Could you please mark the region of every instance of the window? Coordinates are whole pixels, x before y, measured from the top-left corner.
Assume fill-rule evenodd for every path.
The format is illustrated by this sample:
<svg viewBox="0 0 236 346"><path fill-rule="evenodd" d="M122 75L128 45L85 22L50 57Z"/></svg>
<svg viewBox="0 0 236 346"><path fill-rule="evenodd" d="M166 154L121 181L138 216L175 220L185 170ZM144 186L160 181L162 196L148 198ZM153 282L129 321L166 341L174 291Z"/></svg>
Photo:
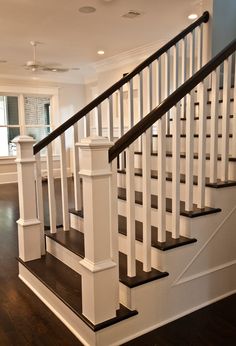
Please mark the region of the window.
<svg viewBox="0 0 236 346"><path fill-rule="evenodd" d="M1 143L0 148L0 156L9 156L15 154L15 150L14 146L11 142L14 138L20 134L19 118L18 105L18 97L14 96L0 96L0 139Z"/></svg>
<svg viewBox="0 0 236 346"><path fill-rule="evenodd" d="M50 97L46 96L20 95L22 96L8 96L0 95L0 156L12 156L16 155L16 147L12 140L17 136L25 134L34 138L38 142L49 134L51 129L50 102Z"/></svg>

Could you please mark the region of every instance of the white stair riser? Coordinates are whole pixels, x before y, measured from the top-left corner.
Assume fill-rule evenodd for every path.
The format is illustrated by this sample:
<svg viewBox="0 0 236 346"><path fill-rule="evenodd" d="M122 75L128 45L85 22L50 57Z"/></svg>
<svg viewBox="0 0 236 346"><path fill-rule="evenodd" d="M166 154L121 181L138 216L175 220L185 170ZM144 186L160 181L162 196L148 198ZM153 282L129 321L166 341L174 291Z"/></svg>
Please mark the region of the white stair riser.
<svg viewBox="0 0 236 346"><path fill-rule="evenodd" d="M185 152L186 150L186 138L182 138L184 137L180 138L180 150L181 152ZM166 150L168 151L172 151L172 138L168 138L167 136L166 141ZM210 153L211 140L208 136L206 139L206 153ZM198 152L199 139L198 138L194 138L194 152ZM153 140L153 145L152 149L154 152L158 150L157 142L157 138L154 137ZM222 138L218 138L218 151L220 155L222 151ZM229 152L230 154L234 151L232 151L233 141L231 137L229 139Z"/></svg>
<svg viewBox="0 0 236 346"><path fill-rule="evenodd" d="M229 179L236 180L236 163L234 162L229 161ZM135 167L138 168L142 168L142 155L135 155ZM166 171L168 172L172 172L172 157L166 157ZM186 165L186 159L184 158L180 158L180 173L186 174L185 173ZM157 156L152 156L151 159L151 169L156 170L157 168ZM198 174L198 160L194 158L193 163L194 165L193 170L193 174L196 175ZM208 176L209 178L210 172L210 160L205 160L206 164L206 176ZM220 176L220 171L222 166L222 162L218 160L218 166L217 168L219 178Z"/></svg>

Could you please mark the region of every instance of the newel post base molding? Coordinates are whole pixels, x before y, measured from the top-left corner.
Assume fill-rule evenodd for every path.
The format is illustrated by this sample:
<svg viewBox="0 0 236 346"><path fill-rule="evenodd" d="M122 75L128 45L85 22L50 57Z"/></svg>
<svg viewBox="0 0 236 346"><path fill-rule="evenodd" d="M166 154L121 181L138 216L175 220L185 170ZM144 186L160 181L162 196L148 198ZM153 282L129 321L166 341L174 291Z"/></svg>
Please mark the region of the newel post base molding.
<svg viewBox="0 0 236 346"><path fill-rule="evenodd" d="M103 322L116 316L116 310L118 305L117 298L117 291L119 283L117 276L117 263L114 262L111 250L111 240L114 235L110 234L115 231L111 226L111 211L110 198L111 194L110 181L112 174L112 169L111 165L108 161L108 151L112 144L107 138L99 137L89 137L84 139L78 144L80 151L81 169L79 173L83 180L84 227L85 257L80 263L82 266L82 311L85 317L89 319L94 325Z"/></svg>
<svg viewBox="0 0 236 346"><path fill-rule="evenodd" d="M33 154L33 145L36 141L34 139L28 136L18 136L13 141L17 146L17 157L15 161L17 163L18 183L19 204L20 216L19 220L17 221L18 227L19 253L19 257L24 261L28 261L40 258L41 256L41 239L40 222L37 217L36 193L35 182L35 158Z"/></svg>

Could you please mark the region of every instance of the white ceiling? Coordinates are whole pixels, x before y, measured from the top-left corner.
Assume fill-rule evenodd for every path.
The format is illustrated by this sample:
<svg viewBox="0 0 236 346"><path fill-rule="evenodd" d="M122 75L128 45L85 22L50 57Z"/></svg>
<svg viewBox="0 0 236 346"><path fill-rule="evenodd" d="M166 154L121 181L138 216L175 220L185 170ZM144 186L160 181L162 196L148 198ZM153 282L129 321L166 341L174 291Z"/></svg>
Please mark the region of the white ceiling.
<svg viewBox="0 0 236 346"><path fill-rule="evenodd" d="M200 0L194 0L0 0L0 28L0 59L5 59L8 63L0 63L0 76L8 78L23 78L49 80L55 80L75 83L81 80L81 76L87 72L89 64L159 40L165 40L176 34L190 23L186 16L194 11L200 14ZM71 71L61 74L55 72L35 74L24 70L23 66L26 61L32 59L32 48L29 43L32 39L43 43L38 48L38 60L46 64L58 63L60 67L79 67L81 71ZM140 11L142 15L134 19L125 19L121 16L130 10ZM89 14L82 14L77 10L82 6L92 6L96 8L96 12ZM99 49L105 50L105 55L100 57L96 54Z"/></svg>

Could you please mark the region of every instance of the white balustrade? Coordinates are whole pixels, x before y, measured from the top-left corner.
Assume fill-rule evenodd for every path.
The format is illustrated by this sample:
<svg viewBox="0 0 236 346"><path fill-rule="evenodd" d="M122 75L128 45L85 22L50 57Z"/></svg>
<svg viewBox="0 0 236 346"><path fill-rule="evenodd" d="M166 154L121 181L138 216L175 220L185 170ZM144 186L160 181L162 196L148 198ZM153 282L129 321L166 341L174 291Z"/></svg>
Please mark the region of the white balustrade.
<svg viewBox="0 0 236 346"><path fill-rule="evenodd" d="M77 144L79 140L78 135L78 123L75 123L73 126L73 148L72 152L73 168L74 188L75 208L76 211L78 211L82 209L82 202L81 189L79 173L79 152Z"/></svg>
<svg viewBox="0 0 236 346"><path fill-rule="evenodd" d="M69 219L69 213L68 194L67 173L67 161L66 152L65 137L65 133L62 133L60 137L60 162L61 182L62 203L63 228L65 231L69 230L70 226Z"/></svg>
<svg viewBox="0 0 236 346"><path fill-rule="evenodd" d="M198 91L200 95L199 96L199 111L198 144L198 185L197 200L197 204L199 208L204 208L205 206L205 172L206 144L206 124L207 94L206 85L204 81L202 81L199 86Z"/></svg>
<svg viewBox="0 0 236 346"><path fill-rule="evenodd" d="M143 202L143 258L143 270L147 272L151 270L151 129L148 129L142 136L142 168Z"/></svg>
<svg viewBox="0 0 236 346"><path fill-rule="evenodd" d="M230 98L231 76L231 72L232 58L230 57L224 61L224 65L223 88L223 93L222 116L222 151L221 164L222 162L221 171L221 180L223 181L227 181L228 179L228 170L229 148L229 127L230 105Z"/></svg>
<svg viewBox="0 0 236 346"><path fill-rule="evenodd" d="M50 143L47 147L47 166L48 186L48 204L49 212L50 232L52 233L56 233L56 209L55 190L54 185L53 166L53 160L52 143Z"/></svg>
<svg viewBox="0 0 236 346"><path fill-rule="evenodd" d="M135 261L136 257L135 252L135 200L134 167L134 144L131 144L126 150L126 207L127 229L127 275L131 277L136 276L136 265Z"/></svg>
<svg viewBox="0 0 236 346"><path fill-rule="evenodd" d="M210 113L211 119L211 125L210 132L211 130L210 147L210 183L216 183L217 181L217 170L218 148L218 133L219 111L219 68L218 68L212 72L212 80L211 101L211 109Z"/></svg>
<svg viewBox="0 0 236 346"><path fill-rule="evenodd" d="M186 122L186 171L185 194L186 198L185 203L185 208L187 211L191 211L193 207L193 171L194 137L194 91L191 91L186 97L186 109L187 113Z"/></svg>
<svg viewBox="0 0 236 346"><path fill-rule="evenodd" d="M41 236L41 254L44 255L45 253L45 244L44 225L44 215L43 196L42 180L41 167L41 159L40 152L35 155L36 165L35 169L36 171L35 178L36 176L36 188L37 208L37 212L38 218L40 222Z"/></svg>

